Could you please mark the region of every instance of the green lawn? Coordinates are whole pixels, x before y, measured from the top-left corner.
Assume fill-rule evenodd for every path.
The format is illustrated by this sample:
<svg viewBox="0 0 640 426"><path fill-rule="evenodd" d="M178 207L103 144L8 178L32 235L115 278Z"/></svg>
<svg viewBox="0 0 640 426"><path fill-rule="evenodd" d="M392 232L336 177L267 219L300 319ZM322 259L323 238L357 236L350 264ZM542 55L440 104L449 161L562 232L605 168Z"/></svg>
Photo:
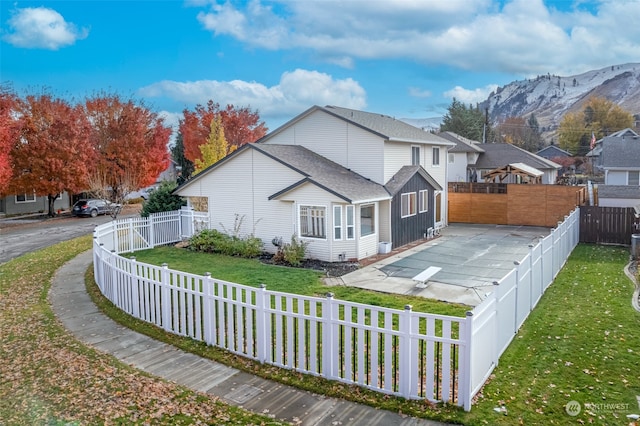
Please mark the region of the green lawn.
<svg viewBox="0 0 640 426"><path fill-rule="evenodd" d="M327 286L322 283L320 273L316 271L264 264L255 259L245 259L216 254L195 252L184 249L164 246L150 250L138 251L133 254L138 261L154 265L168 264L171 269L203 275L209 271L213 277L223 280L256 287L263 283L270 290L310 296L324 297L328 291L334 293L335 298L360 303L404 310L404 305L411 304L414 311L465 317L468 306L415 297L375 292L346 286Z"/></svg>

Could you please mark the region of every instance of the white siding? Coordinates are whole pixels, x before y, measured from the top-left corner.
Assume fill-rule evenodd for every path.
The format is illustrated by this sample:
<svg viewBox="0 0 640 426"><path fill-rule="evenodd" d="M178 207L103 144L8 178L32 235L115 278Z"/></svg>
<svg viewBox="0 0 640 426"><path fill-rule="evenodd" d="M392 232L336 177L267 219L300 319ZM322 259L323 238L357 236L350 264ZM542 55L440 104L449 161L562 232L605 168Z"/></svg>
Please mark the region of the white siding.
<svg viewBox="0 0 640 426"><path fill-rule="evenodd" d="M403 166L411 165L411 144L396 142L386 142L384 145L384 183L388 182ZM421 146L423 153L424 151L424 146Z"/></svg>
<svg viewBox="0 0 640 426"><path fill-rule="evenodd" d="M329 159L366 177L377 183L384 184L383 167L383 140L371 133L340 119L321 111L316 111L262 142L268 144L284 144L301 145L324 157Z"/></svg>
<svg viewBox="0 0 640 426"><path fill-rule="evenodd" d="M448 182L465 182L468 180L467 163L467 153L448 153L447 156ZM448 155L452 155L454 159L453 163L448 162Z"/></svg>
<svg viewBox="0 0 640 426"><path fill-rule="evenodd" d="M627 171L613 171L609 170L605 175L605 185L627 185Z"/></svg>

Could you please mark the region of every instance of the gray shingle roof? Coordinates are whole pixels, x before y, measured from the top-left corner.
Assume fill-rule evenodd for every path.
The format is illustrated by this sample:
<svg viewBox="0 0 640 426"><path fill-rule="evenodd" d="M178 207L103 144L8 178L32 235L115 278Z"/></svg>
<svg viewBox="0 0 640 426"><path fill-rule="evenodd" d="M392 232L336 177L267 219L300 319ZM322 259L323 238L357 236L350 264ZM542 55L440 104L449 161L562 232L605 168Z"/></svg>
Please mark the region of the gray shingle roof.
<svg viewBox="0 0 640 426"><path fill-rule="evenodd" d="M290 186L269 197L275 198L306 183L312 183L351 203L392 198L384 187L352 171L315 153L307 148L297 145L259 144L249 144L252 148L301 173L304 177Z"/></svg>
<svg viewBox="0 0 640 426"><path fill-rule="evenodd" d="M554 145L550 145L538 151L536 155L549 159L555 157L571 157L570 153Z"/></svg>
<svg viewBox="0 0 640 426"><path fill-rule="evenodd" d="M452 153L456 153L475 152L480 153L484 152L479 143L471 140L452 132L444 132L438 133L438 137L439 136L451 142L455 143L455 146L449 149L448 152Z"/></svg>
<svg viewBox="0 0 640 426"><path fill-rule="evenodd" d="M420 166L413 165L409 166L403 166L385 185L386 189L391 195L395 195L398 191L402 189L407 182L417 173L421 174L426 181L436 190L440 190L443 188Z"/></svg>
<svg viewBox="0 0 640 426"><path fill-rule="evenodd" d="M493 169L514 163L523 163L539 170L558 169L562 167L558 164L510 144L494 143L489 143L480 145L485 152L479 156L477 163L473 166L479 169Z"/></svg>
<svg viewBox="0 0 640 426"><path fill-rule="evenodd" d="M625 169L640 169L640 135L622 137L610 136L602 139L600 158L599 164L606 169L618 168Z"/></svg>
<svg viewBox="0 0 640 426"><path fill-rule="evenodd" d="M453 146L450 142L432 133L428 132L397 119L383 114L373 113L356 110L334 106L318 107L318 108L328 113L348 121L363 128L374 132L386 139L392 141L399 141L419 143L425 143L448 146Z"/></svg>
<svg viewBox="0 0 640 426"><path fill-rule="evenodd" d="M640 186L618 185L598 185L598 198L613 198L636 199L640 199Z"/></svg>

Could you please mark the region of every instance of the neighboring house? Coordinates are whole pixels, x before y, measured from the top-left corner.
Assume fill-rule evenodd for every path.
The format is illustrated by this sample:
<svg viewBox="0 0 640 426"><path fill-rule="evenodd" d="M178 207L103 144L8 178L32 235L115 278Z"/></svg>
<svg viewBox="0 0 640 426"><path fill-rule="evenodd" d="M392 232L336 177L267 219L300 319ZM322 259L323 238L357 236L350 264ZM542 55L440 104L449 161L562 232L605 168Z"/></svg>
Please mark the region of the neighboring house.
<svg viewBox="0 0 640 426"><path fill-rule="evenodd" d="M550 160L554 158L564 158L573 157L570 153L562 149L555 145L550 145L542 149L537 152L536 155Z"/></svg>
<svg viewBox="0 0 640 426"><path fill-rule="evenodd" d="M32 193L26 193L24 194L10 195L0 198L0 215L10 215L23 214L42 213L48 211L48 200L47 196L37 196ZM54 207L57 210L68 210L70 207L69 197L67 193L63 193L55 200Z"/></svg>
<svg viewBox="0 0 640 426"><path fill-rule="evenodd" d="M262 239L267 251L275 252L280 241L287 243L294 235L308 244L307 256L326 261L361 259L377 254L382 247L399 246L424 238L430 230L446 225L446 150L454 145L441 138L388 116L331 106L324 107L314 106L253 144L248 144L198 174L175 190L175 194L186 197L207 197L211 226L224 232L255 236Z"/></svg>
<svg viewBox="0 0 640 426"><path fill-rule="evenodd" d="M543 184L555 184L560 165L516 146L502 143L488 143L482 144L462 137L452 132L445 132L437 134L457 145L448 151L454 155L449 157L449 167L456 171L448 173L448 182L485 182L485 175L494 176L498 174L505 177L500 182L504 183L522 183L522 176L530 176L530 181L539 181ZM508 171L515 170L518 172L511 175L500 174L503 170ZM467 171L465 180L461 180L463 170Z"/></svg>
<svg viewBox="0 0 640 426"><path fill-rule="evenodd" d="M437 135L456 144L448 150L447 159L448 165L448 171L447 182L472 182L477 181L477 174L474 176L474 169L467 167L476 163L479 157L484 151L480 148L480 144L457 134L452 132L442 132Z"/></svg>
<svg viewBox="0 0 640 426"><path fill-rule="evenodd" d="M640 204L640 136L634 131L627 128L597 141L596 146L591 152L596 168L604 173L604 185L598 185L598 202L599 206L623 207L631 207Z"/></svg>
<svg viewBox="0 0 640 426"><path fill-rule="evenodd" d="M155 183L149 186L133 192L127 195L125 199L131 199L142 198L147 199L152 191L160 186L161 183L165 181L170 182L176 182L180 174L180 166L171 158L169 164L167 167L156 179Z"/></svg>

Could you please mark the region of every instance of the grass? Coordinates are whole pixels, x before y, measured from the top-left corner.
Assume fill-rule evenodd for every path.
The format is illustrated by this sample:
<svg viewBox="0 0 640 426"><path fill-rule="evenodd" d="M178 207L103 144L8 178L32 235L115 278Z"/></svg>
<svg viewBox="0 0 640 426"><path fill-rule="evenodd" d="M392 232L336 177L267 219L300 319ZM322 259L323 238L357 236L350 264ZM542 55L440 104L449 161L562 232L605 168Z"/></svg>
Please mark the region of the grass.
<svg viewBox="0 0 640 426"><path fill-rule="evenodd" d="M640 315L630 304L634 284L624 275L623 269L628 260L628 249L580 244L503 356L490 381L483 389L469 414L455 407L391 398L357 388L254 363L187 339L169 335L148 324L136 321L111 306L96 292L91 280L91 267L87 273L87 285L102 307L119 321L132 328L204 356L226 358L225 362L251 372L322 393L416 416L473 425L554 425L585 424L629 425L628 414L640 413L635 397L640 394ZM90 238L86 237L57 245L0 265L0 336L0 424L188 424L200 421L211 424L253 424L264 422L264 418L220 403L209 397L151 377L84 346L66 332L55 319L46 298L53 273L65 262L91 246ZM581 411L575 418L565 413L565 405L573 400L581 404ZM171 267L179 269L176 261L164 256ZM265 282L272 290L275 283Z"/></svg>
<svg viewBox="0 0 640 426"><path fill-rule="evenodd" d="M91 248L91 235L67 242L17 258L0 266L0 425L90 425L113 424L118 425L167 424L180 425L203 424L275 424L272 419L221 403L217 399L145 374L82 344L62 328L51 309L47 297L53 275L66 261Z"/></svg>
<svg viewBox="0 0 640 426"><path fill-rule="evenodd" d="M139 251L134 254L138 261L154 265L161 265L166 262L171 269L203 275L209 271L214 278L255 287L265 283L267 290L286 292L301 295L323 297L330 291L336 299L403 310L405 305L412 305L413 311L426 312L463 317L470 307L419 297L380 293L353 287L339 286L328 287L322 283L320 273L316 271L264 264L255 259L245 259L215 254L194 252L178 248L165 246L149 250Z"/></svg>

